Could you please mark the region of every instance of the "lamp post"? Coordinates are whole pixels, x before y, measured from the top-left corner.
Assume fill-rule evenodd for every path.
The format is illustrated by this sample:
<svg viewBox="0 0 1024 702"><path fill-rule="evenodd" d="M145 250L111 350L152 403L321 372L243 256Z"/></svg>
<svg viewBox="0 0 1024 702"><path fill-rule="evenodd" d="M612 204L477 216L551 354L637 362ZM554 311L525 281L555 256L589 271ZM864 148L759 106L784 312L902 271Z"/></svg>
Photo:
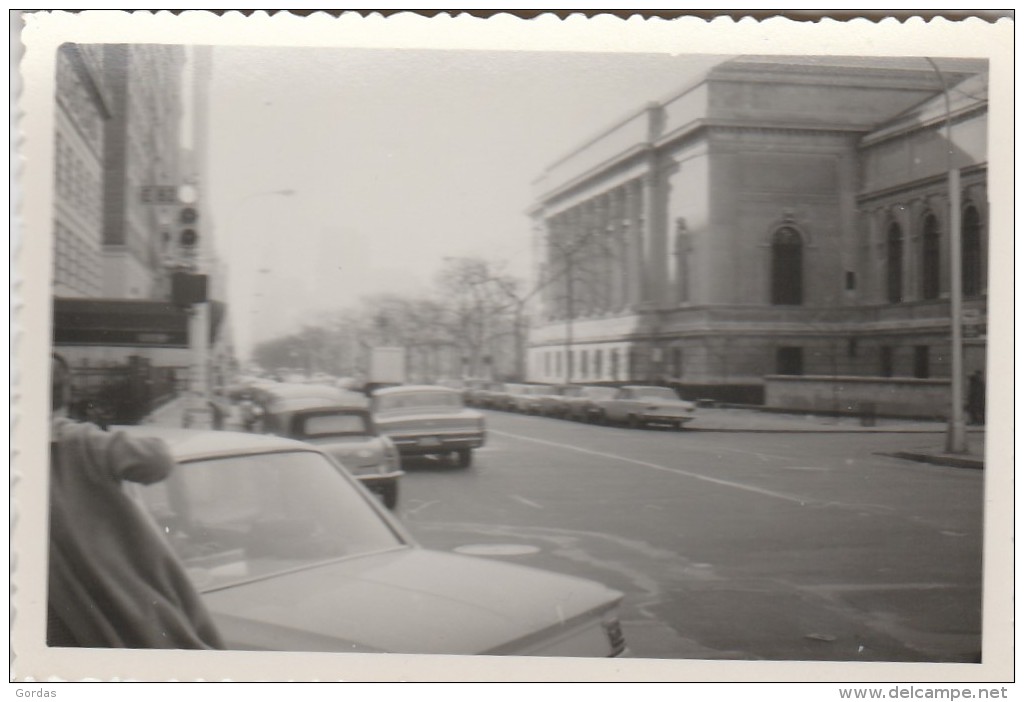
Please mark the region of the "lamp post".
<svg viewBox="0 0 1024 702"><path fill-rule="evenodd" d="M947 433L946 451L950 453L967 453L964 413L963 343L962 334L962 263L960 206L960 174L954 160L954 146L952 138L952 116L949 89L945 78L934 61L925 57L938 77L942 87L945 106L945 125L947 148L948 191L949 207L950 289L951 341L951 411Z"/></svg>

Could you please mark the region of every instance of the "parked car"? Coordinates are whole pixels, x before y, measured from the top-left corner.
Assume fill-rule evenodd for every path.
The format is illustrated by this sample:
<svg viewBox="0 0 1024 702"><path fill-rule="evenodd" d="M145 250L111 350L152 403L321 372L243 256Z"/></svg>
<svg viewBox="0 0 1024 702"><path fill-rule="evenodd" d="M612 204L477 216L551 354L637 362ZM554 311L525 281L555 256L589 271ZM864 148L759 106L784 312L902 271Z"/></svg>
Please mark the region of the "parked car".
<svg viewBox="0 0 1024 702"><path fill-rule="evenodd" d="M393 441L402 455L425 455L452 456L459 467L469 467L472 462L472 450L484 446L486 435L484 416L477 411L465 408L460 392L439 386L410 385L378 389L371 394L372 409L378 428Z"/></svg>
<svg viewBox="0 0 1024 702"><path fill-rule="evenodd" d="M597 402L610 399L615 396L617 388L609 386L577 386L578 390L566 399L565 408L565 418L581 421L597 421L601 415Z"/></svg>
<svg viewBox="0 0 1024 702"><path fill-rule="evenodd" d="M463 392L463 396L464 402L467 406L478 407L484 406L483 402L486 395L487 389L491 382L483 379L474 379L465 379L465 388Z"/></svg>
<svg viewBox="0 0 1024 702"><path fill-rule="evenodd" d="M523 385L516 385L510 399L511 410L528 414L539 414L542 406L541 397L550 391L551 386L539 384L521 384Z"/></svg>
<svg viewBox="0 0 1024 702"><path fill-rule="evenodd" d="M612 657L627 653L617 613L623 594L593 581L465 555L431 551L418 545L401 524L328 455L308 444L274 436L142 426L125 428L132 434L164 438L179 466L166 481L146 486L128 483L126 488L152 518L155 528L169 541L204 600L229 649L319 652Z"/></svg>
<svg viewBox="0 0 1024 702"><path fill-rule="evenodd" d="M370 490L378 494L389 509L396 508L399 492L399 480L403 474L399 451L392 440L379 432L369 408L369 401L362 394L330 389L319 391L314 388L311 395L304 395L297 388L283 386L275 393L274 389L266 389L264 397L263 432L312 443L336 459Z"/></svg>
<svg viewBox="0 0 1024 702"><path fill-rule="evenodd" d="M574 385L564 385L548 386L547 391L543 394L539 396L539 410L540 414L550 417L566 417L568 410L568 401L570 397L579 396L582 386Z"/></svg>
<svg viewBox="0 0 1024 702"><path fill-rule="evenodd" d="M513 384L497 382L493 382L486 391L484 407L492 409L508 411L510 407Z"/></svg>
<svg viewBox="0 0 1024 702"><path fill-rule="evenodd" d="M597 420L610 423L625 423L634 428L651 424L669 425L678 429L694 419L695 404L679 398L675 391L670 388L658 386L622 386L612 398L596 402L598 411Z"/></svg>

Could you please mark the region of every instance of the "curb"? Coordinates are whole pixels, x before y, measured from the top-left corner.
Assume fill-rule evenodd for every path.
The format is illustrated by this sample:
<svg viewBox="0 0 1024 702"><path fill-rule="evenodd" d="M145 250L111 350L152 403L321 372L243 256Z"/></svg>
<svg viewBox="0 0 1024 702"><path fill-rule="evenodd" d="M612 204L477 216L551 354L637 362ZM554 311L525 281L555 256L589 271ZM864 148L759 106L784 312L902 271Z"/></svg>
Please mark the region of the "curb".
<svg viewBox="0 0 1024 702"><path fill-rule="evenodd" d="M789 428L770 429L766 428L714 428L688 427L681 432L754 433L789 433L812 434L939 434L944 433L946 429L860 429L856 428L842 429L811 429Z"/></svg>
<svg viewBox="0 0 1024 702"><path fill-rule="evenodd" d="M904 452L899 452L883 453L877 454L895 458L937 465L976 470L984 470L984 460L982 459L946 454L931 454L915 452Z"/></svg>

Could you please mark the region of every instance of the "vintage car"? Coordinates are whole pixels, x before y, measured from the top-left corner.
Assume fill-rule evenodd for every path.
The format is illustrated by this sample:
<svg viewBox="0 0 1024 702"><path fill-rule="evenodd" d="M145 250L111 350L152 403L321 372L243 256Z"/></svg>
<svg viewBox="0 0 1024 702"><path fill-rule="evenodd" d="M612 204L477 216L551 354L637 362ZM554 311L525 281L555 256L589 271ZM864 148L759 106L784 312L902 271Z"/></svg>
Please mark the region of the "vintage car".
<svg viewBox="0 0 1024 702"><path fill-rule="evenodd" d="M634 428L652 424L670 425L678 429L694 419L695 404L679 398L675 391L668 387L654 386L623 386L617 390L614 397L595 402L598 413L595 420L607 423L624 423Z"/></svg>
<svg viewBox="0 0 1024 702"><path fill-rule="evenodd" d="M381 432L392 440L402 455L423 455L452 456L459 467L469 467L472 462L472 450L484 446L486 435L484 416L477 411L465 408L459 391L439 386L423 385L408 385L378 389L371 394L371 406L376 423Z"/></svg>
<svg viewBox="0 0 1024 702"><path fill-rule="evenodd" d="M332 458L312 445L274 436L145 426L125 428L129 433L163 438L179 464L168 480L150 485L126 485L180 558L211 613L229 649L322 652L603 657L627 654L618 616L622 594L593 581L465 555L427 550L417 544L404 527Z"/></svg>
<svg viewBox="0 0 1024 702"><path fill-rule="evenodd" d="M562 384L560 385L548 386L546 391L538 397L539 405L539 413L545 416L552 417L566 417L568 410L568 400L572 397L579 396L582 386Z"/></svg>
<svg viewBox="0 0 1024 702"><path fill-rule="evenodd" d="M262 397L263 417L262 432L312 443L334 457L359 480L382 498L386 506L392 509L397 505L400 479L402 474L400 455L394 443L377 429L366 397L361 394L312 386L292 386L282 385L276 388L265 388ZM307 395L302 392L303 388L312 390Z"/></svg>
<svg viewBox="0 0 1024 702"><path fill-rule="evenodd" d="M528 414L539 414L542 406L542 396L550 392L552 386L539 384L522 384L516 386L510 398L511 410Z"/></svg>
<svg viewBox="0 0 1024 702"><path fill-rule="evenodd" d="M591 422L596 421L602 416L598 406L599 402L612 398L616 393L616 388L609 386L578 386L577 390L573 391L566 399L564 416L568 419Z"/></svg>

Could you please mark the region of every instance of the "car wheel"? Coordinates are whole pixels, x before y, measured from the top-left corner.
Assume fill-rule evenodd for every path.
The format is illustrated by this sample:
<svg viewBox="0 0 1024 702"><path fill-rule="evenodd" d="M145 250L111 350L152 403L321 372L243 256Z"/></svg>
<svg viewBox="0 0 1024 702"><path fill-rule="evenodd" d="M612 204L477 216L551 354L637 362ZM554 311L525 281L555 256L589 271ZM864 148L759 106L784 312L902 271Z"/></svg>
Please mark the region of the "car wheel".
<svg viewBox="0 0 1024 702"><path fill-rule="evenodd" d="M635 429L640 428L642 424L638 416L634 414L630 414L628 418L628 425L631 429Z"/></svg>
<svg viewBox="0 0 1024 702"><path fill-rule="evenodd" d="M387 509L394 510L397 505L398 497L398 486L397 482L391 482L380 487L380 493L383 503Z"/></svg>
<svg viewBox="0 0 1024 702"><path fill-rule="evenodd" d="M594 420L595 423L601 425L607 425L610 423L606 413L602 411L595 413Z"/></svg>
<svg viewBox="0 0 1024 702"><path fill-rule="evenodd" d="M471 466L472 462L472 449L466 448L464 449L459 449L455 452L456 464L459 468L467 468Z"/></svg>

